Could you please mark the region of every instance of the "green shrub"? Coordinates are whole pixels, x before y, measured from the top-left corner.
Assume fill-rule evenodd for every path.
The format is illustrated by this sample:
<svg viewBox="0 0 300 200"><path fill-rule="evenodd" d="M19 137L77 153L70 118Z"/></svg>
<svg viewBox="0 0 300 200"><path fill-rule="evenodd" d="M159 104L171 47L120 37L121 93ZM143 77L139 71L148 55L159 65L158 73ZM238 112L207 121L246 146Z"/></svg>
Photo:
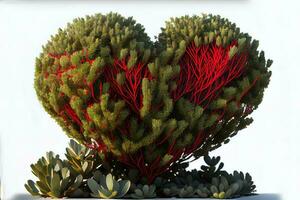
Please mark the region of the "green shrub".
<svg viewBox="0 0 300 200"><path fill-rule="evenodd" d="M152 42L144 31L143 25L137 23L131 18L125 18L113 12L106 15L99 14L76 19L52 37L44 47L42 52L36 60L35 87L37 95L45 109L61 126L70 137L105 154L111 154L114 158L130 167L135 166L141 175L146 176L149 183L175 163L183 162L192 156L198 158L219 147L252 122L250 115L262 101L264 90L268 85L271 74L269 68L272 62L264 59L264 52L257 51L258 43L228 20L218 16L208 15L174 18L167 22L156 42Z"/></svg>

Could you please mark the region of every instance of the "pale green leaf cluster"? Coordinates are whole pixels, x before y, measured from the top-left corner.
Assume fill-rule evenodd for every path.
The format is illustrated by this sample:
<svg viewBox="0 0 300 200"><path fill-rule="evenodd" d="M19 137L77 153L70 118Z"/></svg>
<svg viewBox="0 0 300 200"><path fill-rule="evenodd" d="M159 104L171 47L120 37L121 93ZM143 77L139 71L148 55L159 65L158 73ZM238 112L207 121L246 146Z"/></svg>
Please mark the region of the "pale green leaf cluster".
<svg viewBox="0 0 300 200"><path fill-rule="evenodd" d="M87 182L88 186L90 189L92 193L91 194L92 197L99 198L109 199L114 198L122 198L128 191L130 187L130 181L126 180L115 180L111 173L105 176L100 173L99 171L95 171L94 174L93 178L90 178Z"/></svg>
<svg viewBox="0 0 300 200"><path fill-rule="evenodd" d="M36 182L29 180L25 186L28 192L35 196L48 196L54 198L59 198L67 196L80 196L85 193L79 188L81 186L83 179L82 175L77 175L72 172L69 167L68 163L67 163L60 159L58 155L54 155L53 152L47 152L46 157L42 157L36 164L32 164L31 166L33 174L40 180Z"/></svg>

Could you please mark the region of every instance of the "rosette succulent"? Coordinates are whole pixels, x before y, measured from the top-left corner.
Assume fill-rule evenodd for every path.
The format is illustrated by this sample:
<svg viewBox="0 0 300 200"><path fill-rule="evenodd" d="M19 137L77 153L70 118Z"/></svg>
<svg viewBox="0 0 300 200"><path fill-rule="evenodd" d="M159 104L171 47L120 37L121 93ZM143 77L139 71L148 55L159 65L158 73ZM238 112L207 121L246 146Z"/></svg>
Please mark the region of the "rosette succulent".
<svg viewBox="0 0 300 200"><path fill-rule="evenodd" d="M30 193L34 196L39 196L57 198L61 198L66 196L73 197L82 197L85 195L81 188L83 180L82 175L74 173L70 170L69 163L60 159L58 155L56 155L52 152L48 152L45 157L40 158L37 163L31 165L32 171L34 175L39 179L35 182L29 179L25 186L25 187L29 193Z"/></svg>
<svg viewBox="0 0 300 200"><path fill-rule="evenodd" d="M87 184L92 193L91 194L92 197L108 199L113 198L120 198L124 196L128 191L130 187L130 181L126 180L115 180L111 173L106 176L102 175L99 171L96 171L93 177L89 179L88 178Z"/></svg>

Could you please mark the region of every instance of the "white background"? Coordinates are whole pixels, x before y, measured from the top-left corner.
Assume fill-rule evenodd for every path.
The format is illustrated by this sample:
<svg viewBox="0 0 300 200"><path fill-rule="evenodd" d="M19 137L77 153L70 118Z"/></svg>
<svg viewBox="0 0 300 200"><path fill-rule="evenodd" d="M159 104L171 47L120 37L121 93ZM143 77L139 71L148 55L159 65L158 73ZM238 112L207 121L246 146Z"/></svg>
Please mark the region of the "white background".
<svg viewBox="0 0 300 200"><path fill-rule="evenodd" d="M283 200L298 200L300 188L300 150L298 146L300 139L299 129L300 125L300 92L299 88L300 78L300 55L300 26L299 1L295 0L284 1L274 0L171 0L167 1L159 0L145 1L141 0L131 1L127 0L93 1L84 0L71 2L61 1L8 1L0 1L0 129L1 141L2 181L4 189L4 199L9 199L17 194L26 193L23 184L28 178L34 178L30 171L29 165L34 162L48 150L52 150L62 155L68 141L61 129L42 108L37 100L33 86L34 62L40 51L42 46L59 27L64 27L66 23L76 17L99 12L106 13L110 11L118 12L126 16L133 16L137 21L145 26L147 32L152 38L160 32L160 27L164 26L164 21L174 16L208 13L219 14L236 23L241 29L260 41L260 48L266 51L266 57L274 60L272 67L273 74L269 87L266 91L263 103L253 114L254 122L250 127L242 131L228 144L213 152L214 155L221 155L225 164L225 168L230 171L236 169L250 172L257 186L259 193L277 193L282 194ZM202 161L197 161L190 167L198 167Z"/></svg>

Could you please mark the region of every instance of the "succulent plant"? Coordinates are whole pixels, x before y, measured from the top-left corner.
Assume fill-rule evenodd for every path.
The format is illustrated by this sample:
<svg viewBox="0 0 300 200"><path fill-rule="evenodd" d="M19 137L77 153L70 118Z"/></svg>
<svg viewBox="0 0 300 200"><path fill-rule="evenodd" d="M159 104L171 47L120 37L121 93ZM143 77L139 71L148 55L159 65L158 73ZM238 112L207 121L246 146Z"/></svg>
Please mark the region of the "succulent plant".
<svg viewBox="0 0 300 200"><path fill-rule="evenodd" d="M204 191L203 188L199 190L198 189L197 195L198 193L201 197L203 193L204 195L205 196L211 196L211 197L220 199L237 197L247 195L253 194L255 191L256 186L253 183L252 178L247 172L245 176L242 172L233 171L235 172L232 174L225 173L223 177L223 175L216 177L211 178L211 183L207 184L208 189L207 191L207 187Z"/></svg>
<svg viewBox="0 0 300 200"><path fill-rule="evenodd" d="M65 149L67 150L65 155L69 162L71 168L79 174L80 174L85 178L90 178L95 170L101 165L101 161L100 156L99 156L97 151L91 149L86 147L83 145L79 144L74 140L70 140L69 147Z"/></svg>
<svg viewBox="0 0 300 200"><path fill-rule="evenodd" d="M192 157L196 159L228 142L230 138L253 122L249 115L261 104L265 88L269 85L271 60L266 60L263 52L257 51L258 43L228 20L217 16L209 15L173 18L167 22L156 42L152 42L145 32L143 26L137 23L131 18L125 18L115 12L105 15L99 14L76 19L52 37L44 47L42 52L36 60L35 81L35 89L38 97L46 111L52 116L68 135L83 144L105 154L106 162L117 161L138 170L140 177L146 177L149 185L158 176ZM89 172L92 166L86 161L74 169ZM75 164L77 159L70 161Z"/></svg>
<svg viewBox="0 0 300 200"><path fill-rule="evenodd" d="M220 164L220 157L211 157L207 154L204 158L206 165L201 166L201 170L183 171L176 176L172 178L168 181L159 177L154 183L158 183L157 185L159 186L158 191L162 190L162 194L167 197L183 197L190 198L188 197L208 198L208 197L220 199L237 197L246 195L250 195L254 193L256 187L253 183L252 178L247 172L245 176L242 172L233 171L232 175L223 170L224 164L221 162Z"/></svg>
<svg viewBox="0 0 300 200"><path fill-rule="evenodd" d="M132 198L137 199L142 199L155 198L156 196L156 186L154 185L139 185L134 189L134 193L130 195Z"/></svg>
<svg viewBox="0 0 300 200"><path fill-rule="evenodd" d="M92 148L90 148L75 141L75 140L71 139L68 148L66 148L66 153L65 155L69 163L71 168L76 172L82 175L86 179L91 178L96 170L102 171L100 172L104 174L112 173L115 177L123 179L128 179L135 182L139 180L140 182L139 172L135 169L130 169L125 165L119 162L115 158L104 159L104 156L108 158L108 154L104 155L103 153L98 152Z"/></svg>
<svg viewBox="0 0 300 200"><path fill-rule="evenodd" d="M224 163L222 162L220 162L220 156L214 157L210 157L209 155L205 155L204 158L204 160L206 165L202 165L201 167L201 171L199 171L201 178L206 180L207 181L211 181L212 176L213 177L217 177L224 174L226 172L222 170L224 166Z"/></svg>
<svg viewBox="0 0 300 200"><path fill-rule="evenodd" d="M245 190L244 185L239 182L240 181L233 182L229 182L230 178L229 177L219 176L218 178L214 177L211 183L203 184L199 185L197 189L195 190L196 196L195 194L196 197L205 198L209 197L219 199L225 199L237 197L245 195L249 195L253 193L253 190L243 194L240 191Z"/></svg>
<svg viewBox="0 0 300 200"><path fill-rule="evenodd" d="M195 197L195 193L196 191L194 187L192 186L187 185L183 186L179 186L175 184L171 184L167 186L163 189L163 194L167 197L175 197L186 198L190 198Z"/></svg>
<svg viewBox="0 0 300 200"><path fill-rule="evenodd" d="M172 184L168 185L169 186L163 188L163 194L168 197L174 197L178 196L178 193L179 189L175 184Z"/></svg>
<svg viewBox="0 0 300 200"><path fill-rule="evenodd" d="M219 173L207 173L215 171L202 166L201 169L205 170L200 172L201 175L205 174L206 179L211 180L203 185L201 184L196 191L196 194L200 197L211 197L220 199L237 197L247 195L254 194L256 186L253 183L252 178L247 172L245 176L244 173L235 171L231 175L225 171L221 171L220 167L217 168ZM216 159L212 166L216 166L220 159ZM206 162L210 163L209 158L206 158ZM216 169L215 167L212 168ZM210 177L208 176L213 175Z"/></svg>
<svg viewBox="0 0 300 200"><path fill-rule="evenodd" d="M130 181L126 180L115 180L111 173L105 176L103 175L98 171L97 170L94 174L93 178L88 179L87 183L89 188L92 191L91 196L97 198L104 198L108 199L113 198L120 198L124 196L128 191L130 187Z"/></svg>
<svg viewBox="0 0 300 200"><path fill-rule="evenodd" d="M39 196L56 198L67 197L88 197L113 198L129 197L139 199L161 197L172 197L189 198L193 197L204 198L210 197L219 199L230 198L254 194L256 186L253 183L251 176L247 173L235 171L231 174L223 170L224 163L220 163L220 157L210 157L208 154L204 159L206 165L201 166L201 170L186 171L181 163L176 173L172 171L161 177L156 177L152 185L143 184L147 181L142 178L137 178L139 175L137 169L132 169L122 168L122 164L115 160L112 162L108 163L100 157L97 151L91 150L79 144L75 141L71 140L66 151L67 160L62 160L52 152L48 152L45 157L40 158L36 163L31 165L33 174L39 179L35 182L29 180L25 186L32 195ZM110 170L112 174L104 176Z"/></svg>
<svg viewBox="0 0 300 200"><path fill-rule="evenodd" d="M81 197L86 195L80 188L82 184L83 179L82 175L78 174L73 174L68 163L60 159L58 155L54 155L53 152L48 152L45 157L40 158L36 164L32 164L31 166L33 174L39 179L35 182L29 179L25 187L29 193L35 196L39 196L56 198L67 197L65 196L72 197Z"/></svg>
<svg viewBox="0 0 300 200"><path fill-rule="evenodd" d="M207 197L211 196L211 193L209 189L208 189L206 184L199 184L197 188L195 190L195 197L203 198L207 198Z"/></svg>
<svg viewBox="0 0 300 200"><path fill-rule="evenodd" d="M194 197L195 191L195 189L191 186L185 186L181 188L178 192L178 196L181 198L189 198Z"/></svg>
<svg viewBox="0 0 300 200"><path fill-rule="evenodd" d="M222 199L227 198L231 198L235 196L236 196L240 186L236 183L232 183L230 184L224 176L221 176L217 178L216 177L212 178L212 182L209 188L210 190L211 196L214 198Z"/></svg>
<svg viewBox="0 0 300 200"><path fill-rule="evenodd" d="M253 181L252 178L249 173L244 174L243 172L234 171L233 174L230 174L227 179L231 182L235 182L235 183L239 184L239 189L238 191L239 195L248 195L256 191L256 186Z"/></svg>

